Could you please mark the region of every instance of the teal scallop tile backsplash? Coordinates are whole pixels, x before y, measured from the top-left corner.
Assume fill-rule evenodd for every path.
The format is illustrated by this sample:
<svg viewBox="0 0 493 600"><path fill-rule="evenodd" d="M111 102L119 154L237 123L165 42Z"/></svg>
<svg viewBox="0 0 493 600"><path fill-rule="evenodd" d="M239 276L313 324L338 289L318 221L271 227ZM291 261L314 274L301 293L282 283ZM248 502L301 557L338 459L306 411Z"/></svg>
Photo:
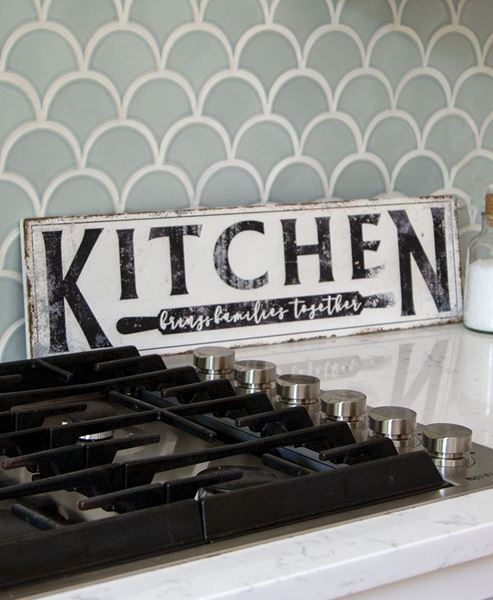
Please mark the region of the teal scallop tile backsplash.
<svg viewBox="0 0 493 600"><path fill-rule="evenodd" d="M0 0L0 288L0 355L3 361L25 356L18 222L22 217L128 211L280 201L296 202L328 197L346 199L398 192L412 195L449 192L460 198L460 224L463 243L477 230L484 188L493 178L493 0Z"/></svg>

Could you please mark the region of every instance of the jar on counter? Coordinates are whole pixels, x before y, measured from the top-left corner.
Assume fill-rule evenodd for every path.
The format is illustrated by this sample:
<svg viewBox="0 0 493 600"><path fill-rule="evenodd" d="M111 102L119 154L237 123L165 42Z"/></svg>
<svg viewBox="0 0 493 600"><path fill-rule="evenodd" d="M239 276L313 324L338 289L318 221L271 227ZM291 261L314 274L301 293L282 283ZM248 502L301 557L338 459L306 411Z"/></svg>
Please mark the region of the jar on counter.
<svg viewBox="0 0 493 600"><path fill-rule="evenodd" d="M320 379L314 376L297 374L285 374L277 377L276 383L277 395L276 408L295 406L303 406L307 411L314 425L320 424Z"/></svg>
<svg viewBox="0 0 493 600"><path fill-rule="evenodd" d="M199 378L203 381L207 381L225 378L234 381L234 372L235 354L234 350L225 347L215 346L206 346L198 348L193 351L193 363L197 371Z"/></svg>
<svg viewBox="0 0 493 600"><path fill-rule="evenodd" d="M236 362L234 370L237 394L240 395L259 392L264 392L273 404L276 398L276 365L270 361L256 360L242 360Z"/></svg>
<svg viewBox="0 0 493 600"><path fill-rule="evenodd" d="M464 294L464 325L470 329L482 332L493 332L493 190L485 196L485 210L482 214L482 228L480 233L472 239L467 249L466 262L466 278Z"/></svg>

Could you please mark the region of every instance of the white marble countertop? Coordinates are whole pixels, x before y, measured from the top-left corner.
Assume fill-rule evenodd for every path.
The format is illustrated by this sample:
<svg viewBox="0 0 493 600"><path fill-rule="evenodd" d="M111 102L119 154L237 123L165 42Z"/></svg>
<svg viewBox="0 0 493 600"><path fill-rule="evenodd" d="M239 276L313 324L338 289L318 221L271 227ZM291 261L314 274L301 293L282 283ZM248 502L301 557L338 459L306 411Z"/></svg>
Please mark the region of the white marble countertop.
<svg viewBox="0 0 493 600"><path fill-rule="evenodd" d="M136 571L130 566L127 574L49 595L55 600L85 600L183 598L325 599L337 598L355 594L354 598L415 598L417 593L432 590L435 598L489 598L493 597L493 494L493 489L400 511L324 528L182 563ZM399 404L414 408L421 423L444 421L460 423L473 429L475 442L493 447L493 335L472 333L459 324L439 327L237 350L239 358L264 358L277 363L281 372L311 373L321 378L323 388L351 388L366 392L370 405Z"/></svg>

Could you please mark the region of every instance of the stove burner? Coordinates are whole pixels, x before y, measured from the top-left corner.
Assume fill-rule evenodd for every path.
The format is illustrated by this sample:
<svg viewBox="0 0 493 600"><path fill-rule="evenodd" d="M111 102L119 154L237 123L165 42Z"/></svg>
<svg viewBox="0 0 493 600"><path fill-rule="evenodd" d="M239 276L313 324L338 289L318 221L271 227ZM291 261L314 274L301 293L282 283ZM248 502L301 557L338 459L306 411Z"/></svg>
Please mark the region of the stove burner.
<svg viewBox="0 0 493 600"><path fill-rule="evenodd" d="M79 441L83 442L88 441L100 441L105 440L112 439L114 434L113 431L107 430L109 431L104 431L93 434L89 434L85 435L79 437Z"/></svg>
<svg viewBox="0 0 493 600"><path fill-rule="evenodd" d="M87 405L86 410L78 414L70 415L66 420L67 423L79 423L96 419L115 416L118 414L115 408L102 402L95 402L93 401ZM80 436L78 440L82 442L93 441L101 441L113 438L114 432L109 430L99 432Z"/></svg>
<svg viewBox="0 0 493 600"><path fill-rule="evenodd" d="M279 479L275 473L267 470L260 467L228 465L229 466L219 466L206 469L196 475L217 475L226 473L230 471L241 471L243 477L214 484L201 489L210 494L230 493L230 492L264 484L271 483Z"/></svg>

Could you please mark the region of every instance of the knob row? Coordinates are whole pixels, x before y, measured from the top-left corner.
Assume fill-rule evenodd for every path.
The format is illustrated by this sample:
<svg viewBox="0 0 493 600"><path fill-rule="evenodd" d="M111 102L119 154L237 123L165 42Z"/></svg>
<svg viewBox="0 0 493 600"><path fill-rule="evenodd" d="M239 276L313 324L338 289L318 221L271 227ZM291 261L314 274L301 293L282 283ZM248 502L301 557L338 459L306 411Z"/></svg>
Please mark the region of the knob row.
<svg viewBox="0 0 493 600"><path fill-rule="evenodd" d="M424 448L438 465L446 467L456 467L468 464L469 454L472 449L472 431L467 427L450 423L434 423L423 427L421 439ZM397 447L404 446L413 446L418 444L416 433L416 412L407 408L395 406L384 406L371 409L368 413L368 426L375 436L382 436L390 438ZM364 419L366 408L366 396L359 392L351 390L333 390L322 393L323 410L329 419L352 422Z"/></svg>
<svg viewBox="0 0 493 600"><path fill-rule="evenodd" d="M228 348L211 346L196 349L193 354L194 364L201 379L207 380L225 377L235 382L238 393L251 393L261 391L266 393L274 405L287 406L301 405L305 407L315 424L319 419L321 410L329 420L346 422L354 429L368 426L375 436L389 437L397 447L414 446L418 444L416 433L416 412L408 408L396 406L385 406L373 408L367 412L366 395L358 391L345 389L328 390L321 393L319 378L308 375L295 374L277 375L275 364L269 361L257 360L246 360L235 362L235 352ZM443 466L456 466L467 464L468 456L472 448L472 433L469 428L459 425L447 423L434 423L424 427L422 431L422 445L437 463Z"/></svg>

